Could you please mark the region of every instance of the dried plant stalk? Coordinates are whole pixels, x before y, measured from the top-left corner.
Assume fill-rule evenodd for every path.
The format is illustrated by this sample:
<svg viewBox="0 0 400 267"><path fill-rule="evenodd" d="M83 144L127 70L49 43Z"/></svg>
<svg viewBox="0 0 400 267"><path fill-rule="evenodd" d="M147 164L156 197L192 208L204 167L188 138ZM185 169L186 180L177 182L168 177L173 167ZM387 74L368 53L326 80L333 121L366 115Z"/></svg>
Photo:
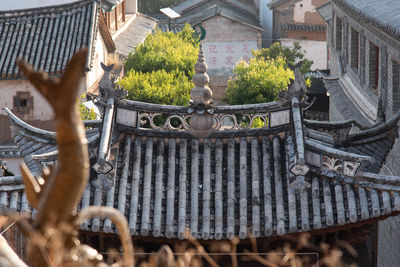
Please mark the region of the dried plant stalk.
<svg viewBox="0 0 400 267"><path fill-rule="evenodd" d="M117 210L113 208L107 207L92 206L85 209L80 212L75 222L77 226L89 219L95 217L105 217L111 220L115 225L118 231L119 236L121 240L122 247L124 252L123 257L123 261L122 266L127 267L134 267L134 260L133 247L129 230L128 224L126 218Z"/></svg>

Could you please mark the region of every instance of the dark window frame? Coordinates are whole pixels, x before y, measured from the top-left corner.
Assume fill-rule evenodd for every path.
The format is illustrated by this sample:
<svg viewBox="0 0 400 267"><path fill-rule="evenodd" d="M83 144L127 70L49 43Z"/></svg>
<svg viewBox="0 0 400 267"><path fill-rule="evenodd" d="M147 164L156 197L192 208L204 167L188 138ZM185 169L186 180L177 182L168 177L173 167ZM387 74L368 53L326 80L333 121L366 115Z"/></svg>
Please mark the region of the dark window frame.
<svg viewBox="0 0 400 267"><path fill-rule="evenodd" d="M392 110L394 111L398 111L400 108L400 62L394 59L392 59L392 74L391 72L392 78Z"/></svg>
<svg viewBox="0 0 400 267"><path fill-rule="evenodd" d="M358 31L352 27L351 28L350 32L351 36L351 41L350 54L351 52L350 59L350 65L353 70L358 71L359 67L359 60L360 40L360 35Z"/></svg>
<svg viewBox="0 0 400 267"><path fill-rule="evenodd" d="M33 111L33 96L31 96L29 91L19 91L15 93L17 94L13 97L13 111L15 111L19 113L26 114L31 113L29 112Z"/></svg>
<svg viewBox="0 0 400 267"><path fill-rule="evenodd" d="M376 94L378 93L379 89L379 73L380 69L379 66L380 62L379 58L380 54L380 50L379 46L374 43L370 41L369 42L369 52L368 50L369 64L368 83L369 87L373 89Z"/></svg>
<svg viewBox="0 0 400 267"><path fill-rule="evenodd" d="M338 51L342 51L343 47L343 43L342 45L343 39L343 22L341 18L337 16L336 15L335 30L335 49Z"/></svg>

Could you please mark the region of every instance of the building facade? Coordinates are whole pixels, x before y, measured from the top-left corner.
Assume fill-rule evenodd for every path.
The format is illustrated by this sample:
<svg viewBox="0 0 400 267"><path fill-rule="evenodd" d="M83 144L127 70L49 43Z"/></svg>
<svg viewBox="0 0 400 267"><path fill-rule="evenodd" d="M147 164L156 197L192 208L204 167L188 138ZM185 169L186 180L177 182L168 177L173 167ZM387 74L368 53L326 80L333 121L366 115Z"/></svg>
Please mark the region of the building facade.
<svg viewBox="0 0 400 267"><path fill-rule="evenodd" d="M319 69L327 69L326 27L323 19L317 11L318 8L328 3L330 0L303 0L299 1L293 0L273 0L268 5L273 12L273 39L280 42L284 46L292 46L294 42L298 42L305 51L305 57L310 60L315 61L311 68L312 70Z"/></svg>
<svg viewBox="0 0 400 267"><path fill-rule="evenodd" d="M227 82L233 74L233 69L241 59L248 61L252 55L251 50L257 49L261 48L263 29L260 23L258 6L252 1L241 1L233 0L227 1L215 0L187 0L171 8L182 16L179 18L175 19L175 23L183 23L187 22L194 26L201 26L203 30L203 43L206 60L208 64L208 73L210 76L210 87L213 91L213 96L215 100L221 100L227 87Z"/></svg>
<svg viewBox="0 0 400 267"><path fill-rule="evenodd" d="M370 0L332 0L331 17L328 24L328 40L330 76L324 80L330 96L330 117L331 121L354 119L364 126L376 125L389 120L398 114L400 106L400 43L399 39L400 33L399 28L400 24L398 2L393 0L374 1ZM379 223L377 251L377 266L396 266L400 261L400 256L398 252L400 233L397 229L400 224L400 217L393 217ZM380 172L395 175L400 173L400 161L398 156L400 151L400 143L396 141Z"/></svg>
<svg viewBox="0 0 400 267"><path fill-rule="evenodd" d="M111 1L82 0L80 1L63 1L47 1L43 7L36 6L29 9L6 10L0 11L0 50L4 52L0 57L0 107L12 109L18 116L34 125L48 130L53 129L53 112L49 104L27 81L18 67L16 60L23 59L32 65L36 69L44 70L52 77L59 77L64 70L68 61L75 52L85 47L90 51L86 64L86 71L81 83L80 93L92 92L96 90L103 71L100 66L100 62L108 62L128 55L155 27L156 22L140 15L136 14L137 0ZM4 110L0 110L0 145L8 145L12 144L9 121Z"/></svg>

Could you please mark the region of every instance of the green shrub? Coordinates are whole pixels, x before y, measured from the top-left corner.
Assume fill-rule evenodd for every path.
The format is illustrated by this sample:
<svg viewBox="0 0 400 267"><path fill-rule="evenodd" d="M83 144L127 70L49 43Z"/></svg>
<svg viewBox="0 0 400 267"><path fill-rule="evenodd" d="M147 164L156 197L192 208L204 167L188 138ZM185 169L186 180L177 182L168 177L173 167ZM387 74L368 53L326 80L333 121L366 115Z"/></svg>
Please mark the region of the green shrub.
<svg viewBox="0 0 400 267"><path fill-rule="evenodd" d="M259 103L268 102L276 100L277 93L283 89L287 89L290 79L293 78L293 72L286 67L286 63L280 55L275 59L264 59L263 57L251 58L249 63L242 61L237 64L234 70L235 78L228 81L228 87L226 91L224 100L231 105Z"/></svg>
<svg viewBox="0 0 400 267"><path fill-rule="evenodd" d="M86 97L85 94L82 94L79 99L78 101L79 103L79 108L81 119L82 120L95 120L96 118L96 114L93 109L90 109L86 107L83 103L84 102Z"/></svg>
<svg viewBox="0 0 400 267"><path fill-rule="evenodd" d="M183 72L190 80L194 74L194 64L196 63L198 51L198 43L193 31L188 23L186 24L182 32L175 34L171 32L164 33L157 29L153 34L148 36L144 43L140 44L133 53L130 53L125 63L126 72L133 70L144 73L148 73L153 71L164 70L170 73L178 73Z"/></svg>
<svg viewBox="0 0 400 267"><path fill-rule="evenodd" d="M173 72L169 73L164 70L159 70L148 73L144 73L133 70L131 70L123 79L119 81L119 85L124 87L124 89L128 91L128 99L139 101L161 104L176 105L187 105L190 98L190 91L194 86L192 82L187 77L183 72Z"/></svg>
<svg viewBox="0 0 400 267"><path fill-rule="evenodd" d="M302 61L300 68L300 71L303 75L311 71L310 68L313 63L314 62L305 58L305 52L302 48L298 42L294 42L292 48L286 47L281 46L279 42L274 42L269 48L265 48L258 50L252 52L255 58L273 59L277 59L279 57L283 57L283 58L287 64L295 65L298 62Z"/></svg>

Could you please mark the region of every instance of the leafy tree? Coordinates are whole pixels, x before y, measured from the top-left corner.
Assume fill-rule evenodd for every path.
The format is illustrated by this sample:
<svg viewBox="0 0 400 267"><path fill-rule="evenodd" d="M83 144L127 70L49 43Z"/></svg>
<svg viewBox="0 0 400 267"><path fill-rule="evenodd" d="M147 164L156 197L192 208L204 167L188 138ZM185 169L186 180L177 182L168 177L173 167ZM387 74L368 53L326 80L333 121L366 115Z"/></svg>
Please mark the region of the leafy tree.
<svg viewBox="0 0 400 267"><path fill-rule="evenodd" d="M190 98L189 93L194 86L191 80L194 74L194 66L197 60L198 48L198 39L195 35L189 24L186 24L182 31L178 33L156 31L153 35L149 35L143 44L139 45L135 51L129 55L125 63L125 68L127 73L123 79L119 81L119 85L124 87L128 92L128 99L161 104L178 105L186 105Z"/></svg>
<svg viewBox="0 0 400 267"><path fill-rule="evenodd" d="M198 50L198 42L189 24L186 24L182 31L176 34L169 32L163 32L160 30L155 31L154 35L149 35L145 41L145 42L139 45L134 52L130 53L125 63L125 68L128 73L131 69L145 73L160 70L164 70L171 73L172 72L178 73L183 72L190 80L194 74L194 65L196 62Z"/></svg>
<svg viewBox="0 0 400 267"><path fill-rule="evenodd" d="M249 63L242 61L237 64L234 70L235 78L228 81L228 87L225 93L225 101L232 105L243 104L248 104L274 101L278 92L283 89L287 88L291 78L293 78L293 72L288 68L286 63L280 55L275 58L254 57L250 59Z"/></svg>
<svg viewBox="0 0 400 267"><path fill-rule="evenodd" d="M189 101L190 97L189 95L190 91L193 87L193 84L183 72L173 72L169 73L164 70L159 70L148 73L143 73L133 70L132 70L118 83L125 88L124 89L128 91L128 99L153 103L175 105L186 105Z"/></svg>
<svg viewBox="0 0 400 267"><path fill-rule="evenodd" d="M96 114L93 109L90 109L86 107L83 103L85 100L85 96L86 95L82 94L79 99L79 109L81 117L81 120L92 120L96 119Z"/></svg>
<svg viewBox="0 0 400 267"><path fill-rule="evenodd" d="M302 48L298 42L294 42L293 46L292 48L288 47L281 46L279 42L275 42L268 48L264 48L259 50L253 51L253 55L257 58L272 59L276 59L279 57L283 57L286 63L291 65L295 65L301 61L300 71L303 75L311 71L310 68L313 63L314 62L305 58L305 52Z"/></svg>
<svg viewBox="0 0 400 267"><path fill-rule="evenodd" d="M300 71L303 74L310 72L310 68L313 62L304 58L304 52L299 44L295 42L292 48L284 47L277 43L273 44L268 48L253 51L253 57L249 63L243 62L238 63L234 70L235 78L229 81L224 100L230 104L246 104L275 101L279 91L287 88L291 78L293 78L293 72L288 65L296 65L296 63L301 62ZM311 80L307 78L306 82L307 86L311 86Z"/></svg>

